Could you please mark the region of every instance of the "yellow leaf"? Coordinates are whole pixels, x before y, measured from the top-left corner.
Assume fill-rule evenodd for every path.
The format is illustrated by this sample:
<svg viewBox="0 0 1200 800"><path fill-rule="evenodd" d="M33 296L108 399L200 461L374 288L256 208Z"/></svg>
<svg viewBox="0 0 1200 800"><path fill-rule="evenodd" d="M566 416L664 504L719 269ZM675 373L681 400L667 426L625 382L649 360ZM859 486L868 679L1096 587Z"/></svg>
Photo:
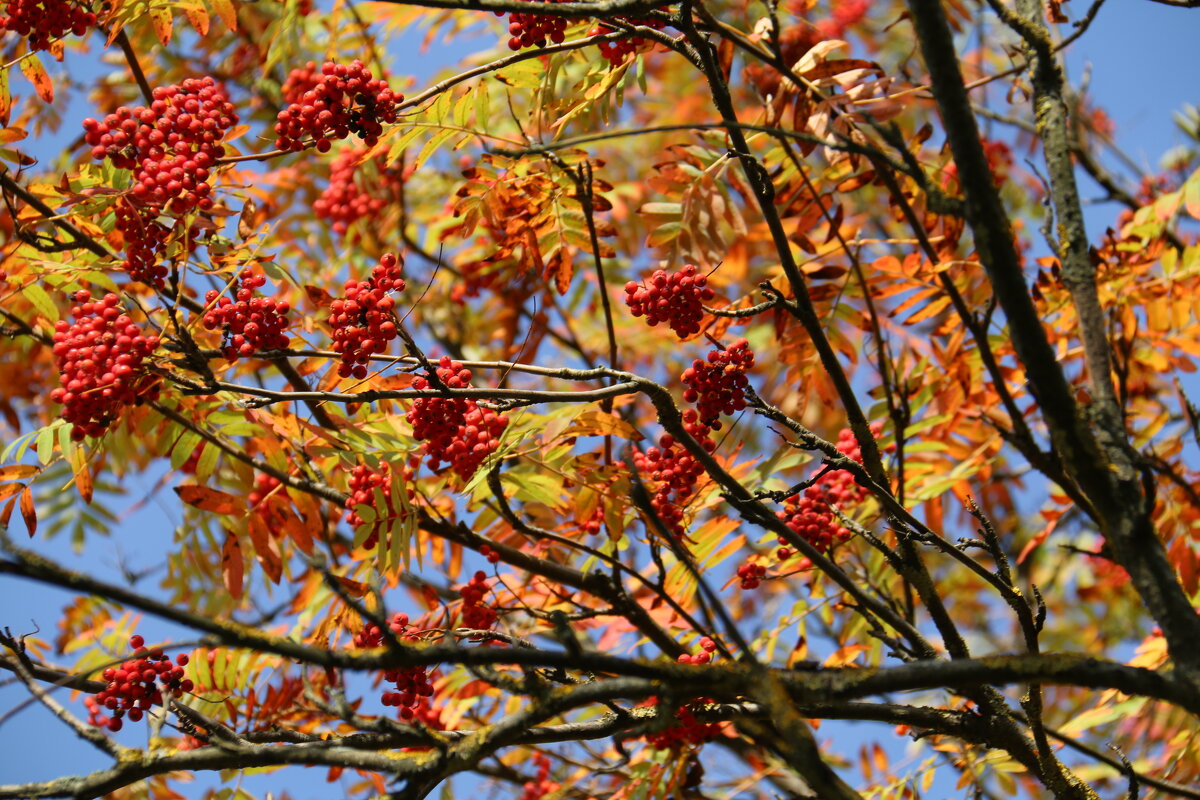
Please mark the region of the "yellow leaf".
<svg viewBox="0 0 1200 800"><path fill-rule="evenodd" d="M232 31L236 31L238 27L236 10L231 0L212 0L212 7L225 25Z"/></svg>
<svg viewBox="0 0 1200 800"><path fill-rule="evenodd" d="M20 69L25 76L33 85L40 98L47 103L53 102L54 96L53 85L49 76L36 53L32 53L20 60Z"/></svg>
<svg viewBox="0 0 1200 800"><path fill-rule="evenodd" d="M168 46L171 41L173 29L172 13L167 9L162 7L150 8L149 14L156 34L164 47Z"/></svg>

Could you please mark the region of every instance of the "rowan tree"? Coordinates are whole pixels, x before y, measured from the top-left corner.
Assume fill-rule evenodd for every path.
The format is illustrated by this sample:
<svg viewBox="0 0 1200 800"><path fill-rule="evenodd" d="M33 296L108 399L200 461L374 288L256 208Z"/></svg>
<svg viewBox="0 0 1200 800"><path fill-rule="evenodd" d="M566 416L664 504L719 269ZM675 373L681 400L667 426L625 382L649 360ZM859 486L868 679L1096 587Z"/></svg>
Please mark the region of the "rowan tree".
<svg viewBox="0 0 1200 800"><path fill-rule="evenodd" d="M0 797L185 797L189 776L310 767L306 795L417 798L487 782L496 796L525 798L782 798L1200 796L1200 470L1200 412L1189 398L1200 344L1200 172L1191 149L1135 186L1105 167L1113 138L1104 113L1068 83L1062 58L1103 10L1102 2L786 0L663 3L640 0L401 0L397 2L12 0L3 16L0 403L0 571L8 588L29 580L75 593L49 631L4 618L0 667L108 762L100 771L0 786ZM47 539L64 532L97 563L112 551L133 476L152 482L179 522L138 536L139 577L74 570L48 555ZM430 44L476 51L427 83L387 46L402 31L420 29ZM1105 230L1085 229L1081 194L1099 185L1114 209Z"/></svg>

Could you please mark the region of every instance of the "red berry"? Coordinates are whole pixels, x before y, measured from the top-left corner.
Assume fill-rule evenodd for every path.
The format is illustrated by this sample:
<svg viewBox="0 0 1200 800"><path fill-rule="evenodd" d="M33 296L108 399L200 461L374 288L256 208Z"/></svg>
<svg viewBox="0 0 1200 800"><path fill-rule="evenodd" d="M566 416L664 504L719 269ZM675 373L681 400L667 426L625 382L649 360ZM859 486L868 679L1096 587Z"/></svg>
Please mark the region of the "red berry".
<svg viewBox="0 0 1200 800"><path fill-rule="evenodd" d="M58 321L55 328L53 352L60 376L61 387L51 391L50 400L64 405L62 418L73 425L71 436L78 441L87 436L100 436L115 422L123 408L156 398L159 390L158 379L142 370L143 361L159 346L158 336L146 336L121 310L119 296L111 293L92 303L90 293L83 289L75 295L76 303L71 312L74 322Z"/></svg>
<svg viewBox="0 0 1200 800"><path fill-rule="evenodd" d="M480 407L474 400L459 397L431 396L416 399L407 417L413 428L413 436L421 441L431 470L441 471L443 462L464 480L468 480L485 460L499 447L499 438L507 427L507 417L492 410ZM458 362L442 356L435 373L441 384L450 390L470 387L471 373ZM432 390L436 389L428 378L421 376L413 380L413 388L419 390Z"/></svg>
<svg viewBox="0 0 1200 800"><path fill-rule="evenodd" d="M394 123L398 117L398 105L403 99L403 95L393 92L385 81L373 78L372 74L361 61L356 60L349 65L339 65L332 62L325 63L318 74L315 63L310 62L303 68L292 71L284 85L284 98L290 104L276 116L276 147L283 150L300 151L311 145L325 153L331 148L331 140L345 138L353 132L371 147L383 131L383 123Z"/></svg>
<svg viewBox="0 0 1200 800"><path fill-rule="evenodd" d="M669 273L663 270L654 271L648 282L639 283L631 281L625 285L626 302L635 317L645 317L647 324L654 326L665 321L681 339L694 335L700 331L704 316L703 305L713 299L714 293L707 285L707 277L697 274L696 266L688 265L677 272Z"/></svg>

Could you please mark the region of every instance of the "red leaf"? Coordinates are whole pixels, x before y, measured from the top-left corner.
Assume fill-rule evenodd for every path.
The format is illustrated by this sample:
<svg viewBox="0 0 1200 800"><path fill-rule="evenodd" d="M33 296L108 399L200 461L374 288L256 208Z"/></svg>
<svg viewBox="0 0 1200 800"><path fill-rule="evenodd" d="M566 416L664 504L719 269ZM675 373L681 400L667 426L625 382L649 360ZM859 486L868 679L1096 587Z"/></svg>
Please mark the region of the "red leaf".
<svg viewBox="0 0 1200 800"><path fill-rule="evenodd" d="M206 511L221 514L233 514L245 506L244 500L228 493L206 487L191 485L177 486L175 491L184 502Z"/></svg>

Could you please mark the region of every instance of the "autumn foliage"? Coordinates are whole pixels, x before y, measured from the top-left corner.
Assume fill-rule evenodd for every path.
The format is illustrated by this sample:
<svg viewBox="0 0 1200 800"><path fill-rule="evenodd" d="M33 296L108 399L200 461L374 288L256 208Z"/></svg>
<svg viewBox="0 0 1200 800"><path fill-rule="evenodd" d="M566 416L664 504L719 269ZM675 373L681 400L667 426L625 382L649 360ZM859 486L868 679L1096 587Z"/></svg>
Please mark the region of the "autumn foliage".
<svg viewBox="0 0 1200 800"><path fill-rule="evenodd" d="M230 798L238 774L282 770L275 794L403 798L488 789L512 798L639 798L1200 797L1200 418L1193 375L1200 352L1200 152L1184 147L1154 176L1112 170L1115 131L1057 67L1099 9L1056 3L810 0L660 4L643 0L399 0L392 2L12 0L0 15L0 574L5 592L31 582L68 589L75 599L39 620L0 618L0 667L101 760L48 781L2 780L0 797ZM124 567L74 571L57 556L61 533L93 562ZM167 508L157 531L121 525L125 508ZM1082 190L1106 192L1106 225L1084 225Z"/></svg>

